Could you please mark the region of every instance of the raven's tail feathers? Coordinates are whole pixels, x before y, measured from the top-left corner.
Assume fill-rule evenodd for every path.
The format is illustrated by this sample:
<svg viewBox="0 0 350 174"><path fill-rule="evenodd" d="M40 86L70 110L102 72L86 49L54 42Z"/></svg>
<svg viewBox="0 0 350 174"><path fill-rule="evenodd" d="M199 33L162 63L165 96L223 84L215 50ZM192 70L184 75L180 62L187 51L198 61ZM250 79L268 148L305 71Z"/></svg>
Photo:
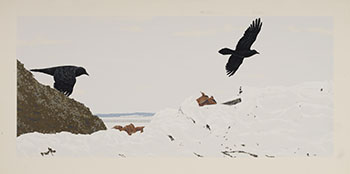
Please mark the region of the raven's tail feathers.
<svg viewBox="0 0 350 174"><path fill-rule="evenodd" d="M44 69L30 69L30 71L36 72L40 72L51 75L54 75L55 69L53 68L46 68Z"/></svg>
<svg viewBox="0 0 350 174"><path fill-rule="evenodd" d="M227 48L223 48L217 52L221 53L219 54L225 55L229 55L234 54L234 50Z"/></svg>

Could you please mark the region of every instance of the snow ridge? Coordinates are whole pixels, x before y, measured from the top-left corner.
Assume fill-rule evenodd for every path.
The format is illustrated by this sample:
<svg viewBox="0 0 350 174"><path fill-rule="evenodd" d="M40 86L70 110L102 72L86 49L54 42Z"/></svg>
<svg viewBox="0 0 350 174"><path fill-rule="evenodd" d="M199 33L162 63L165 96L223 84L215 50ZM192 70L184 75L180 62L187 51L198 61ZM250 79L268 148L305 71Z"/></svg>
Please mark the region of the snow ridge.
<svg viewBox="0 0 350 174"><path fill-rule="evenodd" d="M189 97L176 109L168 108L156 113L145 128L143 133L137 133L129 136L124 132L111 129L94 133L90 135L77 135L66 132L55 134L49 134L33 133L25 134L17 138L17 151L20 156L40 156L40 152L47 151L48 147L56 150L55 156L96 156L125 158L126 157L216 157L231 158L242 157L253 158L260 157L267 158L301 156L309 157L320 156L330 156L332 152L332 123L333 107L331 82L311 82L289 87L250 88L243 86L243 91L240 95L242 102L236 105L230 106L220 104L201 107L195 101L196 97Z"/></svg>

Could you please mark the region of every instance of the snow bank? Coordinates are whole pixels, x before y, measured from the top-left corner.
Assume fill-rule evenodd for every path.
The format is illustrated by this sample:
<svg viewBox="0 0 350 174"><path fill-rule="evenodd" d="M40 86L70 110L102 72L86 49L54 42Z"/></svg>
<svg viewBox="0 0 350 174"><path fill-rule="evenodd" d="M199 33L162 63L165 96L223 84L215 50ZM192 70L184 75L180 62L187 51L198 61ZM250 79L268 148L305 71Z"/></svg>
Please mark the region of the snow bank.
<svg viewBox="0 0 350 174"><path fill-rule="evenodd" d="M77 135L65 132L56 134L28 133L17 138L17 151L19 156L41 156L40 152L47 151L48 146L56 150L55 156L65 156L82 157L86 156L121 157L251 157L262 157L266 158L292 156L328 156L332 154L332 117L333 107L331 82L311 82L291 87L272 87L260 89L256 88L243 87L243 93L238 97L242 98L242 102L234 106L220 105L214 105L199 107L195 101L196 97L189 97L177 109L166 109L155 114L145 128L143 133L137 133L130 136L118 130L111 129L96 132L91 135ZM51 154L44 157L51 157Z"/></svg>

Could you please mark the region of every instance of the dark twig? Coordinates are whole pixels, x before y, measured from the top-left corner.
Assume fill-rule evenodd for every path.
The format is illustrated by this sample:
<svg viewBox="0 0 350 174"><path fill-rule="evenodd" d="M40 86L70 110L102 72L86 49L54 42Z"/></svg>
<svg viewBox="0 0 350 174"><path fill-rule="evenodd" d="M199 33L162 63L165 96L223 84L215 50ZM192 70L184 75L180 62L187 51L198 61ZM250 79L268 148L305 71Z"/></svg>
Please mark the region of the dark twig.
<svg viewBox="0 0 350 174"><path fill-rule="evenodd" d="M198 157L203 157L203 156L194 152L193 151L194 155L196 155Z"/></svg>
<svg viewBox="0 0 350 174"><path fill-rule="evenodd" d="M211 129L209 125L207 124L206 123L206 127L210 132L211 130Z"/></svg>
<svg viewBox="0 0 350 174"><path fill-rule="evenodd" d="M56 153L56 150L51 149L53 148L48 147L48 151L47 152L43 152L39 153L43 156L46 155L48 155L50 152L53 157L53 153Z"/></svg>
<svg viewBox="0 0 350 174"><path fill-rule="evenodd" d="M222 151L222 153L228 156L232 157L233 156L229 153L244 153L249 155L253 157L258 157L258 155L251 153L243 151L237 150L239 151Z"/></svg>
<svg viewBox="0 0 350 174"><path fill-rule="evenodd" d="M174 141L174 138L170 135L167 136L169 137L171 141Z"/></svg>

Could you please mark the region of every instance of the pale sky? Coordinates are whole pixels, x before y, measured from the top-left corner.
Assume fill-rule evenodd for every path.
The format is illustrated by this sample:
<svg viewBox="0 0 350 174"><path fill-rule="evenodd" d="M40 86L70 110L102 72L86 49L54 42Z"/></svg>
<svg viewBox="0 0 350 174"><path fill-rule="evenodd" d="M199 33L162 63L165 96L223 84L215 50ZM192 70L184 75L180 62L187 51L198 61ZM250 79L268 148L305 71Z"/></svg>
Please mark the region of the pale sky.
<svg viewBox="0 0 350 174"><path fill-rule="evenodd" d="M261 17L263 24L262 29L252 47L261 53L246 59L235 74L230 77L226 76L225 65L229 57L221 55L217 51L224 47L234 48L246 29L256 17L203 16L197 17L163 17L18 17L17 24L17 58L24 64L27 69L36 68L43 68L62 65L73 65L85 67L90 76L82 76L78 77L73 93L70 97L85 104L94 113L147 112L155 112L167 108L176 108L187 98L191 96L200 96L200 91L213 95L218 102L224 102L235 98L240 86L266 87L271 86L288 86L310 81L330 81L333 77L333 22L331 17ZM53 86L53 77L39 73L33 73L35 78L43 84Z"/></svg>

